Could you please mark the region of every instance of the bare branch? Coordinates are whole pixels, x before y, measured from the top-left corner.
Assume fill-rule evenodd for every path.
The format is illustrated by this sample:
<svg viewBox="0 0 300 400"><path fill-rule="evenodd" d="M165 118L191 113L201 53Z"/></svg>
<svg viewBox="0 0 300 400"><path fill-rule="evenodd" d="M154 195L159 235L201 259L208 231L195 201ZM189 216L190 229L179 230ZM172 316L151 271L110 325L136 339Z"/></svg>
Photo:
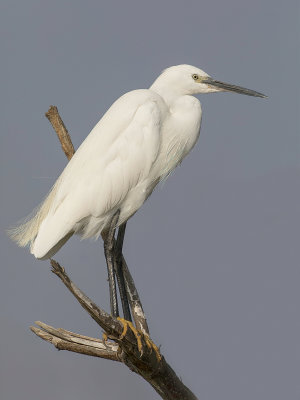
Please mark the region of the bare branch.
<svg viewBox="0 0 300 400"><path fill-rule="evenodd" d="M105 345L104 342L100 343L94 338L85 339L85 343L81 343L80 339L76 340L76 336L62 334L63 329L56 329L48 325L38 322L35 323L40 326L42 325L43 330L32 325L30 328L35 334L44 340L49 342L53 344L57 349L62 350L66 350L78 353L112 360L116 361L120 361L118 357L118 345L110 342Z"/></svg>
<svg viewBox="0 0 300 400"><path fill-rule="evenodd" d="M137 344L137 338L131 330L127 330L125 335L123 335L123 325L120 321L109 314L99 307L75 285L71 280L64 269L59 263L52 259L51 260L52 272L59 277L64 284L74 296L80 304L89 314L95 321L108 335L111 338L121 345L125 353L130 353L139 360L140 355L140 351ZM147 345L145 348L145 353L152 353L146 349Z"/></svg>
<svg viewBox="0 0 300 400"><path fill-rule="evenodd" d="M35 324L42 329L52 335L67 341L88 346L92 346L101 350L109 350L113 352L117 351L119 347L116 343L102 340L95 338L93 338L68 331L64 329L60 328L57 329L40 321L36 321Z"/></svg>
<svg viewBox="0 0 300 400"><path fill-rule="evenodd" d="M73 283L66 273L64 268L57 262L55 260L51 259L52 272L59 277L64 284L75 297L81 305L89 314L96 322L99 325L110 335L117 337L121 336L123 329L122 324L118 320L107 313L99 307L87 296Z"/></svg>
<svg viewBox="0 0 300 400"><path fill-rule="evenodd" d="M64 269L55 261L51 259L52 270L60 279L92 317L109 335L119 346L117 354L111 355L125 364L133 371L140 375L151 384L164 400L198 400L191 391L182 383L173 370L162 356L158 360L156 352L147 345L147 336L140 335L140 339L142 344L142 349L139 348L138 342L136 337L130 329L124 330L121 322L108 314L89 299L71 280ZM41 322L36 322L42 329L32 327L33 332L43 339L50 342L57 348L100 357L114 359L109 357L111 354L104 350L99 350L99 343L105 342L90 338L60 329L56 329Z"/></svg>
<svg viewBox="0 0 300 400"><path fill-rule="evenodd" d="M55 131L58 137L61 144L63 150L69 161L71 159L75 152L74 146L73 145L69 134L59 114L56 106L50 106L49 110L45 113L46 118L47 117Z"/></svg>

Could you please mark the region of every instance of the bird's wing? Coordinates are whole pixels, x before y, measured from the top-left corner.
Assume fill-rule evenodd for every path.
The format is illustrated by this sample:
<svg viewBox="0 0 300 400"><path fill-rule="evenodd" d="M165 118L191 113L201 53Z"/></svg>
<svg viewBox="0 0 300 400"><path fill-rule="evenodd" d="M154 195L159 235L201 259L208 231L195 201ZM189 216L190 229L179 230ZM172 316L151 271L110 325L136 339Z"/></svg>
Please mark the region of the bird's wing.
<svg viewBox="0 0 300 400"><path fill-rule="evenodd" d="M50 209L41 224L36 238L32 247L32 253L40 259L72 232L76 231L77 224L85 218L92 216L99 218L104 217L111 211L118 208L130 190L144 180L148 175L159 151L161 140L161 130L162 120L161 109L155 100L150 96L145 95L142 101L137 101L134 107L126 105L123 101L119 106L114 105L90 134L77 151L58 180L56 192Z"/></svg>

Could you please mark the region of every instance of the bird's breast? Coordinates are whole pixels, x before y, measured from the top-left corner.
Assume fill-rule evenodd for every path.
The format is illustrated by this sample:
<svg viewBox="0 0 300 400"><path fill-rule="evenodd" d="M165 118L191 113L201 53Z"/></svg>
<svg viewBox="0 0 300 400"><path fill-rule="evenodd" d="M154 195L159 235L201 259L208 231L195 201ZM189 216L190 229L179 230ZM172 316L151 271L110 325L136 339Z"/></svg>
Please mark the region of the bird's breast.
<svg viewBox="0 0 300 400"><path fill-rule="evenodd" d="M178 99L174 105L170 108L170 112L163 125L162 130L162 141L160 153L158 159L158 163L163 173L161 175L162 178L170 173L183 159L191 150L194 146L200 134L201 118L202 114L200 102L195 98L191 96L184 96Z"/></svg>

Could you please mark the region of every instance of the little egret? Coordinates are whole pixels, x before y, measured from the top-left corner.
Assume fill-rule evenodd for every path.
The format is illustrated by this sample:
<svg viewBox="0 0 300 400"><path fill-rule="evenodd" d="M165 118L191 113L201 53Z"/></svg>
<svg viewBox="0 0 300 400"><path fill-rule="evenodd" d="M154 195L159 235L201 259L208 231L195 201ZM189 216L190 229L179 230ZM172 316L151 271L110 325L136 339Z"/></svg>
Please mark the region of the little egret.
<svg viewBox="0 0 300 400"><path fill-rule="evenodd" d="M59 177L46 198L26 222L10 230L9 235L21 246L30 245L31 252L37 259L47 259L53 256L73 234L78 234L83 238L98 238L101 233L104 239L108 264L112 263L112 246L108 246L113 236L111 230L125 223L142 205L150 195L158 183L168 176L171 172L193 148L199 136L202 112L200 102L193 95L215 92L233 92L262 98L267 97L261 93L215 80L202 70L190 65L178 65L165 69L149 89L134 90L123 95L113 104L85 139Z"/></svg>

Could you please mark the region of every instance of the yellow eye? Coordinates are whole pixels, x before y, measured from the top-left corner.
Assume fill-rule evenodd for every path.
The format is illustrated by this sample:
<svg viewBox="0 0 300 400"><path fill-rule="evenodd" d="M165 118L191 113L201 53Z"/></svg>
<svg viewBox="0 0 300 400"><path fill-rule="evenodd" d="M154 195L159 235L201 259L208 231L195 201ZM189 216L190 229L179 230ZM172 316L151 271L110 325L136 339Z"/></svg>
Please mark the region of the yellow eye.
<svg viewBox="0 0 300 400"><path fill-rule="evenodd" d="M200 77L196 74L193 74L192 77L196 82L199 78Z"/></svg>

